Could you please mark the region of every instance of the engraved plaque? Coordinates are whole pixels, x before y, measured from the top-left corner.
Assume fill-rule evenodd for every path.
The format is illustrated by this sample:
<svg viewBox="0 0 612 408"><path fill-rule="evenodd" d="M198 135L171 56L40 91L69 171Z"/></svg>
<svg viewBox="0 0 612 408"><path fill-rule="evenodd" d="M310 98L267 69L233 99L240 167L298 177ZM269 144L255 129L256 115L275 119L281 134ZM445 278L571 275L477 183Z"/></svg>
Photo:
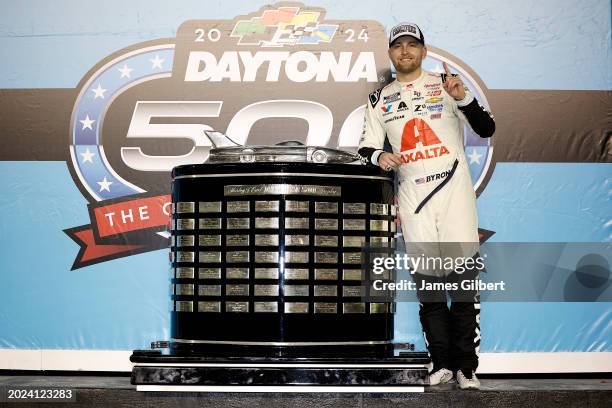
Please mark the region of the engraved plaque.
<svg viewBox="0 0 612 408"><path fill-rule="evenodd" d="M221 296L221 285L199 285L198 288L198 295L201 296Z"/></svg>
<svg viewBox="0 0 612 408"><path fill-rule="evenodd" d="M198 271L198 278L201 279L221 279L221 268L199 268Z"/></svg>
<svg viewBox="0 0 612 408"><path fill-rule="evenodd" d="M395 233L396 231L397 226L395 222L391 222L390 225L390 232Z"/></svg>
<svg viewBox="0 0 612 408"><path fill-rule="evenodd" d="M343 306L343 313L347 314L358 313L365 313L365 304L363 303L344 303Z"/></svg>
<svg viewBox="0 0 612 408"><path fill-rule="evenodd" d="M365 220L361 219L346 219L344 220L343 221L343 229L346 230L365 230L365 226L366 226Z"/></svg>
<svg viewBox="0 0 612 408"><path fill-rule="evenodd" d="M226 287L226 296L248 296L249 294L249 285L247 284L227 284Z"/></svg>
<svg viewBox="0 0 612 408"><path fill-rule="evenodd" d="M278 246L279 244L279 240L278 235L266 234L258 234L256 235L255 236L255 245L258 246Z"/></svg>
<svg viewBox="0 0 612 408"><path fill-rule="evenodd" d="M192 296L194 293L194 285L192 284L179 284L175 285L175 294L178 295Z"/></svg>
<svg viewBox="0 0 612 408"><path fill-rule="evenodd" d="M334 214L338 213L338 203L336 202L315 202L315 212L318 213L329 213Z"/></svg>
<svg viewBox="0 0 612 408"><path fill-rule="evenodd" d="M315 262L318 263L337 263L338 261L338 254L335 252L315 252Z"/></svg>
<svg viewBox="0 0 612 408"><path fill-rule="evenodd" d="M175 238L176 238L174 235L170 237L170 247L174 247L176 246L176 242ZM172 221L171 222L172 224Z"/></svg>
<svg viewBox="0 0 612 408"><path fill-rule="evenodd" d="M398 207L396 205L392 205L391 208L391 215L395 217L397 215L397 211Z"/></svg>
<svg viewBox="0 0 612 408"><path fill-rule="evenodd" d="M221 211L221 203L220 201L217 201L213 202L199 202L199 212L202 213L220 213Z"/></svg>
<svg viewBox="0 0 612 408"><path fill-rule="evenodd" d="M278 212L279 210L279 201L256 201L255 206L255 211L260 212Z"/></svg>
<svg viewBox="0 0 612 408"><path fill-rule="evenodd" d="M175 311L180 312L193 312L193 302L189 301L176 301L175 304Z"/></svg>
<svg viewBox="0 0 612 408"><path fill-rule="evenodd" d="M337 286L333 285L315 285L314 288L314 296L317 297L336 297L337 295Z"/></svg>
<svg viewBox="0 0 612 408"><path fill-rule="evenodd" d="M175 227L176 220L172 219L170 222L170 231L173 231L177 229L176 225Z"/></svg>
<svg viewBox="0 0 612 408"><path fill-rule="evenodd" d="M200 218L199 221L199 228L204 230L209 229L221 229L221 218Z"/></svg>
<svg viewBox="0 0 612 408"><path fill-rule="evenodd" d="M260 184L258 185L228 185L224 186L224 196L266 195L312 195L330 197L339 197L341 194L341 186L329 186L309 185L297 184L299 185L283 184Z"/></svg>
<svg viewBox="0 0 612 408"><path fill-rule="evenodd" d="M193 279L194 277L194 268L190 267L177 267L175 273L175 277L178 279Z"/></svg>
<svg viewBox="0 0 612 408"><path fill-rule="evenodd" d="M220 263L221 261L221 252L215 251L200 251L199 254L199 262L202 263Z"/></svg>
<svg viewBox="0 0 612 408"><path fill-rule="evenodd" d="M231 263L249 262L249 251L228 251L226 254L226 262Z"/></svg>
<svg viewBox="0 0 612 408"><path fill-rule="evenodd" d="M257 313L277 313L278 311L278 303L276 302L254 302L254 311Z"/></svg>
<svg viewBox="0 0 612 408"><path fill-rule="evenodd" d="M288 302L284 304L284 312L287 313L308 313L308 303L306 302Z"/></svg>
<svg viewBox="0 0 612 408"><path fill-rule="evenodd" d="M315 246L330 247L337 247L338 245L338 237L336 236L322 236L318 235L316 236L315 237Z"/></svg>
<svg viewBox="0 0 612 408"><path fill-rule="evenodd" d="M386 220L370 220L370 230L373 231L387 231L388 229L388 221Z"/></svg>
<svg viewBox="0 0 612 408"><path fill-rule="evenodd" d="M290 246L288 245L299 246L305 246L309 245L309 236L307 235L286 235L285 238L285 245Z"/></svg>
<svg viewBox="0 0 612 408"><path fill-rule="evenodd" d="M390 272L388 271L382 271L381 273L377 273L371 272L371 279L378 280L389 280L390 278Z"/></svg>
<svg viewBox="0 0 612 408"><path fill-rule="evenodd" d="M285 263L308 263L309 259L309 253L307 252L298 252L289 251L285 252Z"/></svg>
<svg viewBox="0 0 612 408"><path fill-rule="evenodd" d="M346 297L361 297L365 296L365 288L361 286L344 286L343 289L343 296Z"/></svg>
<svg viewBox="0 0 612 408"><path fill-rule="evenodd" d="M200 235L199 238L199 245L202 246L221 246L221 235Z"/></svg>
<svg viewBox="0 0 612 408"><path fill-rule="evenodd" d="M285 285L284 288L284 295L287 296L308 296L309 292L309 288L308 285Z"/></svg>
<svg viewBox="0 0 612 408"><path fill-rule="evenodd" d="M191 230L195 229L195 220L193 219L177 219L176 222L176 229L179 230Z"/></svg>
<svg viewBox="0 0 612 408"><path fill-rule="evenodd" d="M357 269L345 269L343 272L343 279L346 280L361 280L363 274L361 270Z"/></svg>
<svg viewBox="0 0 612 408"><path fill-rule="evenodd" d="M323 314L330 313L334 314L337 313L337 305L336 303L326 302L315 302L314 305L314 313L319 313Z"/></svg>
<svg viewBox="0 0 612 408"><path fill-rule="evenodd" d="M309 273L308 269L300 268L287 268L284 272L284 276L285 280L307 280L309 277Z"/></svg>
<svg viewBox="0 0 612 408"><path fill-rule="evenodd" d="M278 296L279 294L279 285L259 285L255 284L254 287L255 296Z"/></svg>
<svg viewBox="0 0 612 408"><path fill-rule="evenodd" d="M278 279L279 275L279 271L278 268L256 268L255 271L255 279Z"/></svg>
<svg viewBox="0 0 612 408"><path fill-rule="evenodd" d="M250 202L248 201L228 201L227 204L227 211L228 213L232 213L249 212L250 210Z"/></svg>
<svg viewBox="0 0 612 408"><path fill-rule="evenodd" d="M389 205L387 204L370 203L370 214L373 215L388 215L388 209Z"/></svg>
<svg viewBox="0 0 612 408"><path fill-rule="evenodd" d="M371 314L382 313L388 313L389 309L388 306L390 305L387 303L370 303L370 312Z"/></svg>
<svg viewBox="0 0 612 408"><path fill-rule="evenodd" d="M249 244L249 235L244 235L240 234L242 235L227 235L226 238L226 245L229 246L248 246Z"/></svg>
<svg viewBox="0 0 612 408"><path fill-rule="evenodd" d="M309 202L307 201L303 201L287 200L285 203L285 211L288 212L308 212L309 210Z"/></svg>
<svg viewBox="0 0 612 408"><path fill-rule="evenodd" d="M261 252L257 251L259 252L255 252L255 262L258 263L278 263L278 252Z"/></svg>
<svg viewBox="0 0 612 408"><path fill-rule="evenodd" d="M248 302L241 302L229 301L225 303L226 308L226 312L239 313L245 313L249 311L249 306Z"/></svg>
<svg viewBox="0 0 612 408"><path fill-rule="evenodd" d="M361 253L359 252L351 252L349 253L343 253L343 263L352 264L361 264Z"/></svg>
<svg viewBox="0 0 612 408"><path fill-rule="evenodd" d="M285 220L285 228L288 229L308 229L309 227L309 219L307 218L301 218L287 217Z"/></svg>
<svg viewBox="0 0 612 408"><path fill-rule="evenodd" d="M278 229L279 227L279 219L277 218L265 217L257 217L255 220L255 228L259 228L263 229L270 228Z"/></svg>
<svg viewBox="0 0 612 408"><path fill-rule="evenodd" d="M388 238L386 237L376 237L372 236L371 238L370 236L370 244L372 245L376 245L380 246L384 245L388 242Z"/></svg>
<svg viewBox="0 0 612 408"><path fill-rule="evenodd" d="M366 204L364 203L344 203L343 206L343 210L344 214L357 214L361 215L366 213Z"/></svg>
<svg viewBox="0 0 612 408"><path fill-rule="evenodd" d="M250 219L248 218L228 218L227 221L227 228L230 229L249 229L250 227Z"/></svg>
<svg viewBox="0 0 612 408"><path fill-rule="evenodd" d="M219 301L199 301L198 304L198 312L213 313L219 313L221 310L221 306Z"/></svg>
<svg viewBox="0 0 612 408"><path fill-rule="evenodd" d="M170 252L169 255L170 263L176 262L175 261L175 254L174 252Z"/></svg>
<svg viewBox="0 0 612 408"><path fill-rule="evenodd" d="M336 219L315 219L315 228L318 230L337 230L338 228L338 220Z"/></svg>
<svg viewBox="0 0 612 408"><path fill-rule="evenodd" d="M194 252L190 252L178 251L180 252L176 252L176 262L194 262L195 257L195 253Z"/></svg>
<svg viewBox="0 0 612 408"><path fill-rule="evenodd" d="M195 203L193 202L177 202L176 205L176 213L194 213L195 211Z"/></svg>
<svg viewBox="0 0 612 408"><path fill-rule="evenodd" d="M315 269L315 280L337 280L338 278L338 270L336 269Z"/></svg>
<svg viewBox="0 0 612 408"><path fill-rule="evenodd" d="M248 279L249 277L249 269L247 268L227 268L226 273L226 278L229 279Z"/></svg>
<svg viewBox="0 0 612 408"><path fill-rule="evenodd" d="M344 236L343 239L343 246L346 247L362 247L365 241L365 237L361 236Z"/></svg>

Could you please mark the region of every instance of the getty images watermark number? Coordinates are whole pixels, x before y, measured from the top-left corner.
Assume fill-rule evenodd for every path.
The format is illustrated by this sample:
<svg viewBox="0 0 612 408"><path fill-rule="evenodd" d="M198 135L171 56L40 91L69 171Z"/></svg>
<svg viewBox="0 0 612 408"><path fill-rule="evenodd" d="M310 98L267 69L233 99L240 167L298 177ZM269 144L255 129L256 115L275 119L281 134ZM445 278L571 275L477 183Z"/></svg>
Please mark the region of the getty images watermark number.
<svg viewBox="0 0 612 408"><path fill-rule="evenodd" d="M6 386L2 388L2 393L0 396L0 402L56 402L60 401L65 402L76 402L76 394L73 389L65 388L43 388L21 387L14 387Z"/></svg>

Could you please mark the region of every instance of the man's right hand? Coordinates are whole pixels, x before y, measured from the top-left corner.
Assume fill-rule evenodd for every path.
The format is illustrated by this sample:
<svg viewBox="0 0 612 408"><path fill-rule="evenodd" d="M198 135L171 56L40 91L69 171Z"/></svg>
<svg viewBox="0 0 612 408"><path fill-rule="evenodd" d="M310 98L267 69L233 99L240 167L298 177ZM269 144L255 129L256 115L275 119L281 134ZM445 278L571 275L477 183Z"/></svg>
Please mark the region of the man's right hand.
<svg viewBox="0 0 612 408"><path fill-rule="evenodd" d="M378 163L381 168L386 171L390 171L398 167L403 164L402 160L400 155L386 152L380 154L378 158Z"/></svg>

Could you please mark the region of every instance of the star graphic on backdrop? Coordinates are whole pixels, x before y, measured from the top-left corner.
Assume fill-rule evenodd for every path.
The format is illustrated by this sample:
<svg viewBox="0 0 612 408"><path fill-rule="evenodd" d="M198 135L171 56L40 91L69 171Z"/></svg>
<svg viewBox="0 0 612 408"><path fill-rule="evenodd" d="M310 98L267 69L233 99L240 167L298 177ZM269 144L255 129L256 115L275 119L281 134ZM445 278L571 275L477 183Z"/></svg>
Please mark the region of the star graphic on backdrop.
<svg viewBox="0 0 612 408"><path fill-rule="evenodd" d="M104 94L106 91L106 89L103 89L99 83L98 86L98 87L94 89L92 89L92 92L94 92L94 99L96 99L99 97L103 99L104 99Z"/></svg>
<svg viewBox="0 0 612 408"><path fill-rule="evenodd" d="M471 164L475 163L480 164L480 158L484 155L478 153L476 150L477 149L473 149L471 154L469 155L468 156L470 160L470 164Z"/></svg>
<svg viewBox="0 0 612 408"><path fill-rule="evenodd" d="M87 128L91 130L93 130L92 125L95 121L95 120L90 119L88 114L84 120L79 120L83 125L82 130L84 130Z"/></svg>
<svg viewBox="0 0 612 408"><path fill-rule="evenodd" d="M103 181L99 182L96 183L100 185L100 189L99 192L101 192L105 190L109 192L110 192L110 185L114 183L113 182L106 179L106 177L104 177Z"/></svg>
<svg viewBox="0 0 612 408"><path fill-rule="evenodd" d="M95 153L91 152L88 147L85 152L80 154L83 158L83 162L81 163L87 163L85 162L93 163L92 157L95 156Z"/></svg>
<svg viewBox="0 0 612 408"><path fill-rule="evenodd" d="M130 74L133 69L128 67L127 64L124 64L124 66L118 70L121 74L120 78L124 78L125 77L129 78L131 77Z"/></svg>
<svg viewBox="0 0 612 408"><path fill-rule="evenodd" d="M153 69L157 68L162 69L162 63L166 60L164 59L160 59L159 55L156 54L154 59L150 59L150 62L152 62L152 69Z"/></svg>

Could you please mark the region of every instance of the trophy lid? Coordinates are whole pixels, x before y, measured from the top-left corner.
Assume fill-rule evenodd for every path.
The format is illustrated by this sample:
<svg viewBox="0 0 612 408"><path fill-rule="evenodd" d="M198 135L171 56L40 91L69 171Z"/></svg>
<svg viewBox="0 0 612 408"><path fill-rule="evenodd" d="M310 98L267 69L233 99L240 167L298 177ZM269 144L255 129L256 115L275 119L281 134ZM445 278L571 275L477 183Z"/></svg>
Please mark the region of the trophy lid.
<svg viewBox="0 0 612 408"><path fill-rule="evenodd" d="M298 141L288 141L269 146L265 145L242 146L234 142L226 136L216 132L206 132L207 136L211 139L216 148L211 149L207 163L242 163L265 162L316 163L331 163L335 164L361 162L360 156L354 153L325 147L311 146L306 146Z"/></svg>

